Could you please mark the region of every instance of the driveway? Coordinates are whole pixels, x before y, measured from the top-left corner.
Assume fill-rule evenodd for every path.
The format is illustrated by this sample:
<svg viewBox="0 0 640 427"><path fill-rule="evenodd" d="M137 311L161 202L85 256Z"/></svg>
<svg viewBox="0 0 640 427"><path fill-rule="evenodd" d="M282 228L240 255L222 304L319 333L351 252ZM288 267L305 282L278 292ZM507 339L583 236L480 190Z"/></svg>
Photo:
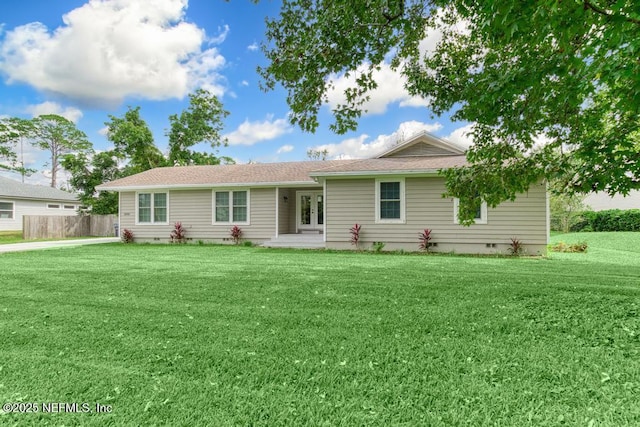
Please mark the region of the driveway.
<svg viewBox="0 0 640 427"><path fill-rule="evenodd" d="M49 241L31 242L8 244L0 245L0 253L36 250L78 246L96 244L119 242L121 238L115 237L107 237L103 238L94 238L71 240Z"/></svg>

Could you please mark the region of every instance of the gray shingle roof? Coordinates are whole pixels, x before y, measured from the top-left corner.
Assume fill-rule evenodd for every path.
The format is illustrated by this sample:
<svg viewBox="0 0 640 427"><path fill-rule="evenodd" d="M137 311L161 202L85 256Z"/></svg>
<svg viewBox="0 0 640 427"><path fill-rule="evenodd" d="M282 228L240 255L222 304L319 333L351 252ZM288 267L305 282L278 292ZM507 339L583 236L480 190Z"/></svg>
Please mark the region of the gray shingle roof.
<svg viewBox="0 0 640 427"><path fill-rule="evenodd" d="M428 173L435 172L439 170L464 166L468 164L465 155L456 155L452 156L401 157L379 158L357 160L332 166L311 172L311 176L326 176L347 175L396 173Z"/></svg>
<svg viewBox="0 0 640 427"><path fill-rule="evenodd" d="M206 166L189 166L156 168L134 175L109 182L98 187L101 190L110 190L127 187L196 186L217 185L215 186L252 184L265 185L289 183L313 184L314 180L310 177L309 173L314 170L337 165L341 163L348 163L354 160L335 160L331 161L308 161L292 162L245 164Z"/></svg>
<svg viewBox="0 0 640 427"><path fill-rule="evenodd" d="M464 155L458 156L439 156L400 158L385 158L349 160L308 161L254 164L219 165L215 166L190 166L157 168L100 185L99 190L114 191L131 188L189 187L255 185L304 184L315 184L313 176L356 175L371 175L389 173L432 173L440 169L463 166L467 163Z"/></svg>
<svg viewBox="0 0 640 427"><path fill-rule="evenodd" d="M78 201L77 195L54 188L39 185L25 184L8 178L0 177L0 198L10 198L33 199L45 200L68 201Z"/></svg>

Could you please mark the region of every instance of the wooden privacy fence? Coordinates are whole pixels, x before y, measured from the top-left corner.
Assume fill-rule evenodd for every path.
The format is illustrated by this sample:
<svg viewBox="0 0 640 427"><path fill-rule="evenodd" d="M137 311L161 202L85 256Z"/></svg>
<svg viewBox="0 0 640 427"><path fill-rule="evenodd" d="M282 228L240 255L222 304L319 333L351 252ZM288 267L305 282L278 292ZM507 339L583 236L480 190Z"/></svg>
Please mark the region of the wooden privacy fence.
<svg viewBox="0 0 640 427"><path fill-rule="evenodd" d="M92 236L101 237L115 236L114 224L117 219L116 215L63 216L47 216L23 215L23 239L27 240L36 239L62 238Z"/></svg>

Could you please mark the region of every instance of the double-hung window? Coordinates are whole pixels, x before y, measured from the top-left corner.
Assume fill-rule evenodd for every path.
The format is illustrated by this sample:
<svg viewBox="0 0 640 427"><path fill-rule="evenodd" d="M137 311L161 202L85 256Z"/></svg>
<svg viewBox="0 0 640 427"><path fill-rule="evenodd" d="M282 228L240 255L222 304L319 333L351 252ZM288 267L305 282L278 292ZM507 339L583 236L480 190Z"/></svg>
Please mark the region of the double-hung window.
<svg viewBox="0 0 640 427"><path fill-rule="evenodd" d="M395 179L377 179L375 184L376 186L376 223L405 223L405 217L404 179L397 178Z"/></svg>
<svg viewBox="0 0 640 427"><path fill-rule="evenodd" d="M14 203L12 202L0 202L0 219L14 219Z"/></svg>
<svg viewBox="0 0 640 427"><path fill-rule="evenodd" d="M223 223L227 224L234 223L249 224L249 190L215 190L213 197L213 223Z"/></svg>
<svg viewBox="0 0 640 427"><path fill-rule="evenodd" d="M168 223L168 194L163 192L164 193L137 193L137 223L142 224L164 224Z"/></svg>

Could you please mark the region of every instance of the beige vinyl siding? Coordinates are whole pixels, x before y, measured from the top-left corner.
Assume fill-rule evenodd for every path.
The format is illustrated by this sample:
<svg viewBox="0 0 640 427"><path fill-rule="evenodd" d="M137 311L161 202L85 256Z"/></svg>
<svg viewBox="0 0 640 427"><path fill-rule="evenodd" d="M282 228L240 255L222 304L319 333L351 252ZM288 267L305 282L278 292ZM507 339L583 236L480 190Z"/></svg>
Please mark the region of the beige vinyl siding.
<svg viewBox="0 0 640 427"><path fill-rule="evenodd" d="M290 229L289 222L290 215L289 212L290 210L289 205L295 201L295 195L292 196L292 192L286 188L280 188L279 190L278 199L279 197L278 204L279 209L278 216L278 234L288 234ZM288 199L285 203L285 196Z"/></svg>
<svg viewBox="0 0 640 427"><path fill-rule="evenodd" d="M198 190L170 190L168 200L169 210L168 225L157 225L135 224L136 209L135 208L136 192L124 192L120 194L121 211L120 215L121 229L130 229L137 240L167 240L175 222L181 222L186 229L188 239L208 241L230 241L229 229L235 224L212 224L212 207L213 189ZM243 232L242 239L260 241L269 239L275 235L275 188L251 188L249 192L249 212L250 224L239 225ZM163 190L154 190L155 193Z"/></svg>
<svg viewBox="0 0 640 427"><path fill-rule="evenodd" d="M288 203L288 216L289 214L288 223L288 233L296 233L297 227L297 194L295 189L290 189L290 195Z"/></svg>
<svg viewBox="0 0 640 427"><path fill-rule="evenodd" d="M418 245L418 233L425 228L432 229L433 241L450 250L455 250L456 245L464 247L468 244L479 246L477 252L484 252L487 244L501 245L501 249L506 249L511 237L516 237L536 251L547 244L546 211L546 188L544 184L536 184L526 193L519 196L515 202L506 202L493 209L488 208L488 224L477 224L467 227L453 223L453 198L442 198L442 194L445 190L444 179L440 177L426 178L414 178L406 177L405 182L406 221L402 224L375 224L375 179L335 179L327 181L327 241L329 247L343 247L350 239L349 229L355 222L363 225L360 237L364 245L369 245L375 241L385 242L391 248L403 247L408 250L416 250Z"/></svg>

